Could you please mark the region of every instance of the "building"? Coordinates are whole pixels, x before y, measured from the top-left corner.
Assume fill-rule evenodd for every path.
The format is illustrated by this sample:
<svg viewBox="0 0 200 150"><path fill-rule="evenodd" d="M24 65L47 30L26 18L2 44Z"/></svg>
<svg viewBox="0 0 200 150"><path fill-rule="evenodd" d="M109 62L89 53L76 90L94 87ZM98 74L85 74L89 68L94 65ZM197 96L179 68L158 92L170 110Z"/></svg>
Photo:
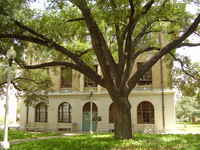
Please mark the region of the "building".
<svg viewBox="0 0 200 150"><path fill-rule="evenodd" d="M72 132L89 131L91 126L95 132L113 131L113 121L115 117L115 107L105 89L102 88L81 74L68 68L56 67L48 70L53 83L53 91L48 93L48 101L35 102L35 104L27 107L22 103L20 108L21 112L20 119L21 127L31 130L59 130ZM166 63L162 63L159 61L154 65L150 71L145 74L138 83L137 88L134 89L130 95L129 99L132 106L131 110L132 118L133 131L152 132L158 132L175 128L175 95L174 91L170 89L170 69ZM149 57L143 56L139 57L135 66L134 67L134 71ZM96 65L93 66L100 73L100 68Z"/></svg>

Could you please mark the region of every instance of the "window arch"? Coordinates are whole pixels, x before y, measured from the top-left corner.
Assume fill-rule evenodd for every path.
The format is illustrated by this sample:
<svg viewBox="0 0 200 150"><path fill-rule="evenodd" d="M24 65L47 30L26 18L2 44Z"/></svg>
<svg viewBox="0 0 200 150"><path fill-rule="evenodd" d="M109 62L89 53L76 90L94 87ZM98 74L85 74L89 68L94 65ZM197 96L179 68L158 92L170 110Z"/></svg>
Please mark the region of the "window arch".
<svg viewBox="0 0 200 150"><path fill-rule="evenodd" d="M154 124L154 108L152 104L152 103L145 101L146 102L142 102L138 105L137 110L137 122L140 124Z"/></svg>
<svg viewBox="0 0 200 150"><path fill-rule="evenodd" d="M69 103L65 102L63 103L61 103L58 108L58 122L72 123L71 122L71 105Z"/></svg>
<svg viewBox="0 0 200 150"><path fill-rule="evenodd" d="M109 123L114 123L116 118L117 107L116 103L112 103L109 108Z"/></svg>
<svg viewBox="0 0 200 150"><path fill-rule="evenodd" d="M90 111L91 107L91 102L86 102L88 103L84 104L83 108L83 112L90 112L91 110ZM93 101L92 103L92 112L97 112L98 110L97 106Z"/></svg>
<svg viewBox="0 0 200 150"><path fill-rule="evenodd" d="M41 102L42 103L37 104L35 110L35 122L47 122L47 117L48 119L47 115L48 115L47 109L47 105L45 103Z"/></svg>

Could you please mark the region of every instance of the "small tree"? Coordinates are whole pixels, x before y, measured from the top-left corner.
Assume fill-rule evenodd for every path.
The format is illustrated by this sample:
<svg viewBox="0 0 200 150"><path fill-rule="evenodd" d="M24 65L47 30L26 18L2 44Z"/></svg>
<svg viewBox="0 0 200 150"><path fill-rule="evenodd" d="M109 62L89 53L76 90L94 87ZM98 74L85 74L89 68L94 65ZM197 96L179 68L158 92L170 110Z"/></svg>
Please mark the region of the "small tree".
<svg viewBox="0 0 200 150"><path fill-rule="evenodd" d="M198 119L200 116L200 77L199 70L200 68L199 63L192 63L190 59L186 57L180 57L179 55L179 59L175 59L180 62L181 66L178 66L174 68L173 75L174 86L179 89L180 92L182 96L180 100L177 102L176 106L176 110L177 118L183 121L188 121L195 122L197 117Z"/></svg>
<svg viewBox="0 0 200 150"><path fill-rule="evenodd" d="M177 102L176 107L176 112L177 118L181 121L183 121L196 122L196 118L200 118L200 105L198 101L193 97L182 97L182 99Z"/></svg>
<svg viewBox="0 0 200 150"><path fill-rule="evenodd" d="M200 15L198 14L195 19L185 11L186 3L172 3L168 0L99 0L50 0L48 9L40 13L33 11L26 5L25 0L19 0L15 1L11 0L0 2L0 6L3 6L1 10L0 36L1 48L2 53L6 51L7 47L15 43L18 54L16 61L18 65L25 69L35 69L54 66L64 66L69 67L80 72L107 90L112 100L116 105L118 109L115 122L115 137L125 139L132 138L131 107L128 97L130 93L135 87L139 79L157 62L164 56L168 54L173 50L179 47L186 46L196 46L200 44L187 43L186 39L193 33L197 31L200 20ZM36 44L34 47L33 56L38 58L42 64L29 65L19 56L32 55L26 48L29 42ZM132 70L137 58L147 52L152 52L152 57L145 62L136 72ZM88 60L91 56L96 58L102 71L102 75L96 73L89 65ZM162 33L168 42L162 44L158 42L158 33Z"/></svg>

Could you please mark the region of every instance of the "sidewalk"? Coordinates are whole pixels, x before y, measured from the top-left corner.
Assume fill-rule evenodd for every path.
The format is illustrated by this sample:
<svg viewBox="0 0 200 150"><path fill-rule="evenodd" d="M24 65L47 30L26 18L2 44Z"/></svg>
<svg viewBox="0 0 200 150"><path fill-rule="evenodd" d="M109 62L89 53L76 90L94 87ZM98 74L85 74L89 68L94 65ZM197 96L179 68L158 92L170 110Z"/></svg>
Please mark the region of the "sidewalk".
<svg viewBox="0 0 200 150"><path fill-rule="evenodd" d="M11 139L10 144L20 144L26 142L36 141L41 140L51 139L58 138L62 138L68 136L72 136L81 135L77 133L66 133L66 134L58 136L54 136L42 137L30 138L24 139L20 139L12 140Z"/></svg>

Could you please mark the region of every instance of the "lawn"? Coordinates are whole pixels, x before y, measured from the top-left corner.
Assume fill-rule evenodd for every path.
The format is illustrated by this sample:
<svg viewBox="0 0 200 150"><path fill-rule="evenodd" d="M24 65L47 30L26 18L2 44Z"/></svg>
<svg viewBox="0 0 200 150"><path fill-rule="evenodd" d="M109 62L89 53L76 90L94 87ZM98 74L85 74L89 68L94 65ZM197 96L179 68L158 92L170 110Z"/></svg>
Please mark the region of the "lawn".
<svg viewBox="0 0 200 150"><path fill-rule="evenodd" d="M169 135L137 134L135 135L134 139L128 140L117 140L113 138L111 134L100 134L96 135L88 135L70 136L62 138L60 138L44 140L28 142L20 144L13 145L11 146L11 150L29 150L27 149L34 150L199 150L200 148L200 135L191 135L193 134L185 135Z"/></svg>
<svg viewBox="0 0 200 150"><path fill-rule="evenodd" d="M11 150L69 150L200 150L200 134L193 135L191 134L185 135L155 134L135 134L134 138L130 140L118 140L113 138L113 135L109 134L98 134L94 135L84 134L86 135L68 136L60 138L49 139L27 142L19 144L11 145ZM41 137L54 136L61 135L61 133L49 132L30 132L14 130L9 130L9 140L11 141L15 139L27 139ZM179 124L180 129L186 131L200 131L200 124ZM2 140L3 133L4 132L0 131L0 140Z"/></svg>
<svg viewBox="0 0 200 150"><path fill-rule="evenodd" d="M9 129L9 140L18 139L34 138L40 137L53 136L61 135L60 133L50 132L30 132L18 130L11 129L10 131ZM4 131L0 130L0 138L1 142L3 138L3 132Z"/></svg>

